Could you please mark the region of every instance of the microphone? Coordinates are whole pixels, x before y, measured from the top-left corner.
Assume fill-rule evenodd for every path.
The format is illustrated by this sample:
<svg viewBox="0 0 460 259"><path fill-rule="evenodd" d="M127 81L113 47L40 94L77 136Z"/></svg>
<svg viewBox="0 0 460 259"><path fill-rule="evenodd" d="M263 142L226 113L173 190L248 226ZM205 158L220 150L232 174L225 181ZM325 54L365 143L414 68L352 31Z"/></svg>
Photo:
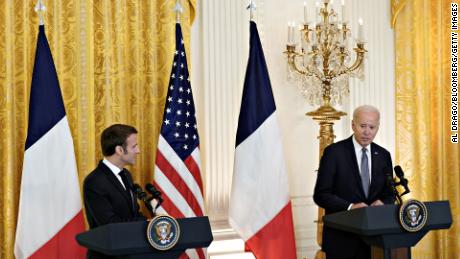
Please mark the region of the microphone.
<svg viewBox="0 0 460 259"><path fill-rule="evenodd" d="M404 173L402 169L399 165L398 165L394 167L394 170L396 175L399 179L399 182L395 184L397 185L395 186L402 185L405 191L400 195L402 196L406 194L410 193L410 191L408 185L408 180L404 177Z"/></svg>
<svg viewBox="0 0 460 259"><path fill-rule="evenodd" d="M158 200L158 204L157 204L155 209L159 207L162 204L163 200L161 196L162 195L161 192L156 189L151 183L147 183L145 186L145 189L151 194L153 199L157 199Z"/></svg>
<svg viewBox="0 0 460 259"><path fill-rule="evenodd" d="M142 189L140 185L135 183L134 185L133 183L132 189L138 199L144 202L144 204L147 208L152 216L153 216L153 209L150 203L150 201L147 197L147 195Z"/></svg>

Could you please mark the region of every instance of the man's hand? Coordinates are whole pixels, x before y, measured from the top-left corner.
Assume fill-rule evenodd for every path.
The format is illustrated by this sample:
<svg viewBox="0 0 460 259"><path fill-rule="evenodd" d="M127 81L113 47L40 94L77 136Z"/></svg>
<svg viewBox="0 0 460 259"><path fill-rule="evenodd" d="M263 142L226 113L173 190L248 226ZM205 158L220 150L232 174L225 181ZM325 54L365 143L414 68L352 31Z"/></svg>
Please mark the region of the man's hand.
<svg viewBox="0 0 460 259"><path fill-rule="evenodd" d="M368 205L366 203L362 202L354 204L353 204L350 209L356 209L364 207L367 207Z"/></svg>
<svg viewBox="0 0 460 259"><path fill-rule="evenodd" d="M369 206L380 206L385 204L380 200L379 199L375 201Z"/></svg>

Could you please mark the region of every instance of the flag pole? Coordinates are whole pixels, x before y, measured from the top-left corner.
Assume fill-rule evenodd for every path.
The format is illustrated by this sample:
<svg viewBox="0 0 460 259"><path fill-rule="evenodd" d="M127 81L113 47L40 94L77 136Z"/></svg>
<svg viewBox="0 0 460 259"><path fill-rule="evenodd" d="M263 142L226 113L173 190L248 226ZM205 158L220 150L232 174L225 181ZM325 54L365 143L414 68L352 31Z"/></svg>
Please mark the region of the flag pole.
<svg viewBox="0 0 460 259"><path fill-rule="evenodd" d="M39 16L39 25L44 25L44 16L43 14L46 10L46 8L42 1L43 0L38 0L36 5L34 9L37 12Z"/></svg>
<svg viewBox="0 0 460 259"><path fill-rule="evenodd" d="M180 23L180 16L183 11L182 5L180 4L180 0L176 0L176 4L174 10L175 13L176 11L176 23Z"/></svg>
<svg viewBox="0 0 460 259"><path fill-rule="evenodd" d="M250 12L250 21L253 21L254 19L254 12L256 9L256 5L253 0L250 0L249 3L249 5L245 8L248 9Z"/></svg>

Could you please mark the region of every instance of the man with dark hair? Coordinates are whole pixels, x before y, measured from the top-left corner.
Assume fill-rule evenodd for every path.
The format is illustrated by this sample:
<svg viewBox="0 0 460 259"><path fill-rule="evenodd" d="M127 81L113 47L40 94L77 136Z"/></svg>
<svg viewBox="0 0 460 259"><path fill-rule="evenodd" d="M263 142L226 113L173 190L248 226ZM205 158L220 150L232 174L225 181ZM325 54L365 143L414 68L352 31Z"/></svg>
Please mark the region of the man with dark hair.
<svg viewBox="0 0 460 259"><path fill-rule="evenodd" d="M128 146L126 141L129 136L133 134L138 134L137 130L133 127L128 125L119 124L115 124L105 129L101 135L101 146L102 152L104 156L109 156L113 155L116 151L116 146L121 146L124 150Z"/></svg>
<svg viewBox="0 0 460 259"><path fill-rule="evenodd" d="M104 158L92 172L85 178L83 186L84 200L87 218L90 228L93 228L110 223L147 220L140 211L135 195L132 191L133 182L130 172L123 167L126 165L133 165L137 156L140 152L137 142L137 130L131 126L120 124L114 124L104 130L101 136L101 146ZM88 251L88 258L111 258L92 251Z"/></svg>
<svg viewBox="0 0 460 259"><path fill-rule="evenodd" d="M394 196L386 185L386 174L392 173L392 163L390 154L387 150L373 142L380 126L380 114L376 107L364 105L355 109L352 122L353 135L346 139L330 145L325 149L321 159L313 198L316 204L325 209L325 214L371 206L377 206L394 203ZM323 226L323 235L322 249L326 254L326 259L364 259L371 258L370 249L358 236Z"/></svg>

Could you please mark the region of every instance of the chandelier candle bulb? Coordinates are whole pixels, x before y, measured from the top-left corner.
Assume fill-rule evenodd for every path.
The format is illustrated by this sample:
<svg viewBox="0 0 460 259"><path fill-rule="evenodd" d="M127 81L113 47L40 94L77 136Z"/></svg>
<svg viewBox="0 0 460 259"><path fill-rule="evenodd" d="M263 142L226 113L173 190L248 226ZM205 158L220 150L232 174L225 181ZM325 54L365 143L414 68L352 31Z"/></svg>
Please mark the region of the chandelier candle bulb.
<svg viewBox="0 0 460 259"><path fill-rule="evenodd" d="M288 28L287 32L288 32L287 42L289 45L291 37L290 33L291 33L290 27L290 23L288 21Z"/></svg>
<svg viewBox="0 0 460 259"><path fill-rule="evenodd" d="M287 39L288 44L293 44L294 42L294 23L292 22L288 22L288 41Z"/></svg>
<svg viewBox="0 0 460 259"><path fill-rule="evenodd" d="M342 16L341 19L344 24L346 21L346 13L345 2L346 1L342 0L341 5L341 12L342 10L341 15Z"/></svg>
<svg viewBox="0 0 460 259"><path fill-rule="evenodd" d="M307 4L308 3L304 2L304 10L303 8L304 14L304 24L308 24L308 15L307 8Z"/></svg>
<svg viewBox="0 0 460 259"><path fill-rule="evenodd" d="M315 21L318 22L319 22L321 18L320 17L320 4L317 0L315 3L316 8L315 15Z"/></svg>
<svg viewBox="0 0 460 259"><path fill-rule="evenodd" d="M338 37L338 41L339 45L343 45L344 41L343 40L344 36L342 32L340 32L340 26L337 27L337 28L339 32L337 36Z"/></svg>
<svg viewBox="0 0 460 259"><path fill-rule="evenodd" d="M314 29L310 32L312 33L311 38L311 42L312 44L316 44L316 24L314 23L312 27Z"/></svg>
<svg viewBox="0 0 460 259"><path fill-rule="evenodd" d="M359 24L358 27L358 32L357 39L359 43L360 43L364 42L364 38L363 34L364 36L363 19L361 18L359 18L358 23Z"/></svg>

